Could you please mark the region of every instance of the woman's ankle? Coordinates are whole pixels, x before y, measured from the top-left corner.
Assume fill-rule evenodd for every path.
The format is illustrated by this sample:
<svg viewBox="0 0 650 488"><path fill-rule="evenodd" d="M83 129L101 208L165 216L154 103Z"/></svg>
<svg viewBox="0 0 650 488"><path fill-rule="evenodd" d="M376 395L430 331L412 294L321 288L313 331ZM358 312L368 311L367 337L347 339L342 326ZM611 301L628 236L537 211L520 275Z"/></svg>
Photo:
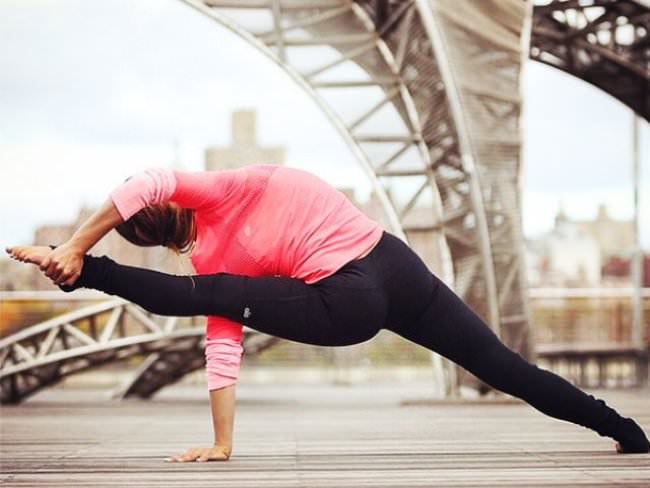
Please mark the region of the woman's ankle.
<svg viewBox="0 0 650 488"><path fill-rule="evenodd" d="M650 452L650 443L643 430L632 418L623 418L621 424L620 431L615 439L619 442L622 449L621 453L646 453Z"/></svg>
<svg viewBox="0 0 650 488"><path fill-rule="evenodd" d="M109 292L110 282L110 275L112 266L115 262L106 256L97 257L86 254L84 257L84 262L80 276L77 279L72 285L59 285L60 289L66 292L70 292L80 288L90 288L102 291Z"/></svg>

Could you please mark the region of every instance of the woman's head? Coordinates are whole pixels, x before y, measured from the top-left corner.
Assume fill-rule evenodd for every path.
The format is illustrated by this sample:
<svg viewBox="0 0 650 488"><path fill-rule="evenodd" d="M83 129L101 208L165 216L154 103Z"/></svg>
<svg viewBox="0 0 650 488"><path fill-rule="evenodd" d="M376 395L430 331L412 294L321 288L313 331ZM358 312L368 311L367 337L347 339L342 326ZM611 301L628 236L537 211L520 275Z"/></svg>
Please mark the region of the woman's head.
<svg viewBox="0 0 650 488"><path fill-rule="evenodd" d="M116 231L129 242L139 246L165 246L178 253L191 251L196 239L196 226L193 210L181 208L171 202L143 208L126 221L116 227Z"/></svg>

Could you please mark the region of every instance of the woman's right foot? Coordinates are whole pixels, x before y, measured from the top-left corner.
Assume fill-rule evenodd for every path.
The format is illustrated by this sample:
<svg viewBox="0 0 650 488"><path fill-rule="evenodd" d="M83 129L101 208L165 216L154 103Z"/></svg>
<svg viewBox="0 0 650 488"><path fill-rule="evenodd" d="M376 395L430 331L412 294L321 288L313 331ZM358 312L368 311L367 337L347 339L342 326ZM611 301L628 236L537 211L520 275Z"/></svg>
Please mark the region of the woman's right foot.
<svg viewBox="0 0 650 488"><path fill-rule="evenodd" d="M617 452L622 453L646 453L650 452L650 442L641 428L632 418L623 418L619 431L621 431L616 437L617 440L616 447Z"/></svg>

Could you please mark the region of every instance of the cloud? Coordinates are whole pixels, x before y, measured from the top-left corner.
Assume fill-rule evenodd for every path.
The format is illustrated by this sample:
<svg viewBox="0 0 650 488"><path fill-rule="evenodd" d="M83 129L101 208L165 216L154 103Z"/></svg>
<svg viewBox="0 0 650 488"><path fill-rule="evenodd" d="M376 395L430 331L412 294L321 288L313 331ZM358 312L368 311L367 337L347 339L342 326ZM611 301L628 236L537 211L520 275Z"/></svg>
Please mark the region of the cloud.
<svg viewBox="0 0 650 488"><path fill-rule="evenodd" d="M530 61L527 68L525 119L526 136L524 144L525 185L528 190L553 193L577 191L581 192L594 188L628 185L631 191L633 182L632 173L632 112L622 104L591 85L555 69ZM650 152L650 127L644 121L641 125L641 136L644 143L643 154ZM649 167L643 176L644 181L650 181Z"/></svg>
<svg viewBox="0 0 650 488"><path fill-rule="evenodd" d="M73 219L82 205L98 206L107 198L108 192L135 171L152 166L165 166L170 164L172 156L171 146L166 152L161 146L97 145L85 145L57 140L39 140L28 144L5 144L0 147L0 165L2 172L0 183L0 219L2 231L0 235L0 245L27 243L31 241L33 231L38 225L67 223Z"/></svg>

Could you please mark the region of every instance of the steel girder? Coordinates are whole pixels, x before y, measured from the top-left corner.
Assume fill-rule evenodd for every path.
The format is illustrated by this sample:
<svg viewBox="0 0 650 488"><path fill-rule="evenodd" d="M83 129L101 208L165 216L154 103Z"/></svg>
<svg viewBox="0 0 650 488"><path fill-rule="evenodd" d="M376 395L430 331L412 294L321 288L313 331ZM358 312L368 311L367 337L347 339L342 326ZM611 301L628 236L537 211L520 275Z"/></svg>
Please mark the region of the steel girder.
<svg viewBox="0 0 650 488"><path fill-rule="evenodd" d="M530 56L536 60L552 66L584 80L607 92L628 106L639 115L650 121L650 3L646 0L592 0L588 1L566 0L535 0Z"/></svg>
<svg viewBox="0 0 650 488"><path fill-rule="evenodd" d="M503 342L523 356L532 360L533 352L524 257L524 242L521 212L521 103L520 80L521 66L527 57L528 29L531 13L530 5L518 0L417 0L431 7L425 11L423 6L423 18L440 64L448 94L451 116L458 128L461 158L472 170L477 190L472 193L480 200L484 215L484 227L477 226L477 230L485 235L489 250L489 259L493 273L494 296L490 296L490 286L485 287L485 297L478 295L477 300L495 300L496 317L483 315L498 325L495 329ZM446 185L440 182L441 194Z"/></svg>
<svg viewBox="0 0 650 488"><path fill-rule="evenodd" d="M123 300L119 299L85 307L30 327L0 340L0 403L16 403L41 389L60 381L63 377L112 362L121 361L137 355L154 353L158 356L149 356L134 378L120 391L120 396L132 395L149 396L160 388L179 379L186 373L203 366L204 362L203 343L204 327L177 328L177 319L172 317L161 323L138 307ZM245 329L244 346L246 353L258 352L274 343L276 338ZM146 371L146 382L137 381Z"/></svg>

